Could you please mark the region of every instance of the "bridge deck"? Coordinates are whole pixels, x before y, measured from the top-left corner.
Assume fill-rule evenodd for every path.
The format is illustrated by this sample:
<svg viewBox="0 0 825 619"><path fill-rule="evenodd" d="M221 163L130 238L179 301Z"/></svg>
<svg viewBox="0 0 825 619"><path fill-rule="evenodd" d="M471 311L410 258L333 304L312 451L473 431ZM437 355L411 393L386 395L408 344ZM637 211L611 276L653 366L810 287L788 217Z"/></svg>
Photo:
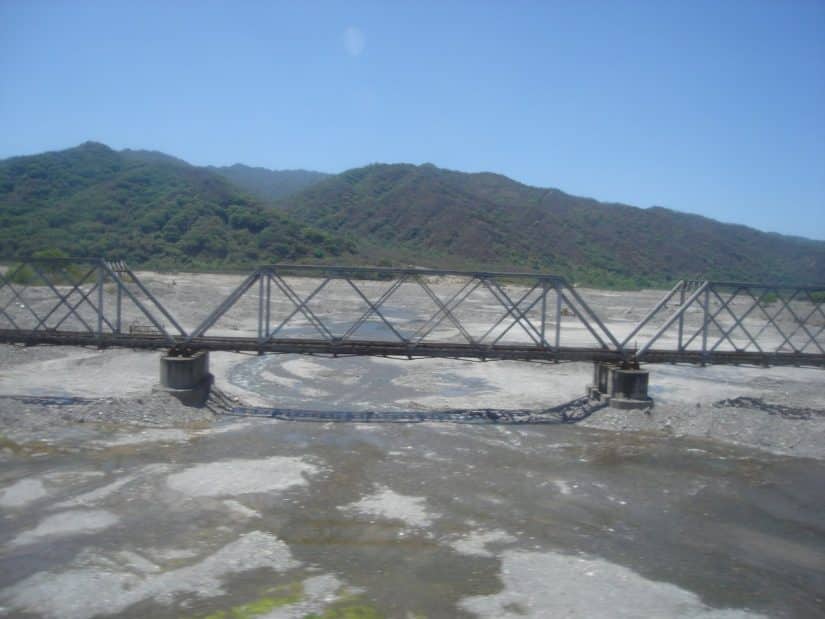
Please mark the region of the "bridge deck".
<svg viewBox="0 0 825 619"><path fill-rule="evenodd" d="M628 354L616 350L582 347L561 347L556 350L526 345L500 344L492 346L476 346L460 343L421 343L416 345L364 340L326 341L314 339L273 339L263 343L252 337L205 336L192 339L176 338L175 345L189 347L193 349L216 351L361 356L468 358L487 360L554 361L595 361L618 362L626 358ZM810 366L825 367L825 355L787 352L716 351L703 353L696 350L649 349L643 359L650 363L698 363L721 364ZM86 332L0 330L0 342L33 345L66 345L147 349L169 349L172 343L164 336L157 334L118 334L106 333L99 335Z"/></svg>

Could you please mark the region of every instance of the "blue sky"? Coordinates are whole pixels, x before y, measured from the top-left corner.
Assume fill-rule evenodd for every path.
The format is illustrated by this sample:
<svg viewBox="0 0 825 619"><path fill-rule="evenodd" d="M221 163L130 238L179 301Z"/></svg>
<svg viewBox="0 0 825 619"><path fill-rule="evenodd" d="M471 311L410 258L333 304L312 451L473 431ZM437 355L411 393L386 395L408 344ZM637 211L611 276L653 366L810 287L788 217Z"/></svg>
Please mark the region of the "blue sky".
<svg viewBox="0 0 825 619"><path fill-rule="evenodd" d="M825 239L825 3L819 0L587 2L295 2L108 2L0 0L0 157L64 148L91 139L116 147L159 149L197 164L244 163L278 169L304 168L335 172L373 162L431 162L454 170L499 172L526 183L638 206L660 205L768 230Z"/></svg>

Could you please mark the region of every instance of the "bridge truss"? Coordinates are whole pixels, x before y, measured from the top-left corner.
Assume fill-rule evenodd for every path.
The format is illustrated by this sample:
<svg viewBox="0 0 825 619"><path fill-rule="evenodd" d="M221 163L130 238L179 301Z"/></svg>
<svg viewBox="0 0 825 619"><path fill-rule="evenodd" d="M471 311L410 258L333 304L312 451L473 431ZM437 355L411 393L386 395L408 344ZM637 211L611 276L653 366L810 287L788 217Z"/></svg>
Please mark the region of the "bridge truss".
<svg viewBox="0 0 825 619"><path fill-rule="evenodd" d="M620 295L577 289L559 276L521 273L475 273L445 270L286 265L264 266L242 277L205 275L199 291L170 274L146 276L147 285L124 263L93 259L30 259L19 261L0 274L0 341L33 344L65 344L189 350L222 350L313 354L537 360L552 361L572 360L825 365L825 287L682 280L644 315L636 316L636 309L623 307ZM204 282L214 287L210 301L202 299Z"/></svg>

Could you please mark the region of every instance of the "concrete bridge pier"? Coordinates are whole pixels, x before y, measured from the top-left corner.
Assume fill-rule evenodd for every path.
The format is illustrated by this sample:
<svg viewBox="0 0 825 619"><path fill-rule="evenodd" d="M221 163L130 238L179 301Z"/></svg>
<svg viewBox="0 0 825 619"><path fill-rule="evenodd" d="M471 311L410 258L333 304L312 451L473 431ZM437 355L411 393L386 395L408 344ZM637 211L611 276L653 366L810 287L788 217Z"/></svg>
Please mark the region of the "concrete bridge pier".
<svg viewBox="0 0 825 619"><path fill-rule="evenodd" d="M594 373L593 384L587 387L587 394L591 399L607 401L611 407L626 409L639 409L648 408L653 405L653 401L648 395L648 386L649 372L639 367L638 363L624 363L618 364L602 362L594 362Z"/></svg>
<svg viewBox="0 0 825 619"><path fill-rule="evenodd" d="M199 407L204 405L209 395L213 381L213 377L209 371L209 351L198 351L188 355L181 355L171 352L163 356L160 361L160 381L161 389L173 395L185 405Z"/></svg>

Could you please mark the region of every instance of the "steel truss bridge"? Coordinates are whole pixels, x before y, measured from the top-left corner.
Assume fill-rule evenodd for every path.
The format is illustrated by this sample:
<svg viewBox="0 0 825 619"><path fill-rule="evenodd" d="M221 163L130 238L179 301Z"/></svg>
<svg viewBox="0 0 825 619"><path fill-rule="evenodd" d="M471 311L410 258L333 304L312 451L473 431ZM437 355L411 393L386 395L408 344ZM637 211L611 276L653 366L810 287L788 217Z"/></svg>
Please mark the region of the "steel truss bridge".
<svg viewBox="0 0 825 619"><path fill-rule="evenodd" d="M825 286L800 286L714 281L681 281L660 299L650 297L651 309L645 313L627 306L624 296L591 290L585 295L560 276L523 273L481 273L443 270L329 266L279 265L261 267L245 275L176 276L172 274L144 274L145 283L125 263L100 259L18 259L0 273L0 342L10 343L170 349L184 355L196 350L252 351L260 353L283 353L563 361L649 362L825 366Z"/></svg>

